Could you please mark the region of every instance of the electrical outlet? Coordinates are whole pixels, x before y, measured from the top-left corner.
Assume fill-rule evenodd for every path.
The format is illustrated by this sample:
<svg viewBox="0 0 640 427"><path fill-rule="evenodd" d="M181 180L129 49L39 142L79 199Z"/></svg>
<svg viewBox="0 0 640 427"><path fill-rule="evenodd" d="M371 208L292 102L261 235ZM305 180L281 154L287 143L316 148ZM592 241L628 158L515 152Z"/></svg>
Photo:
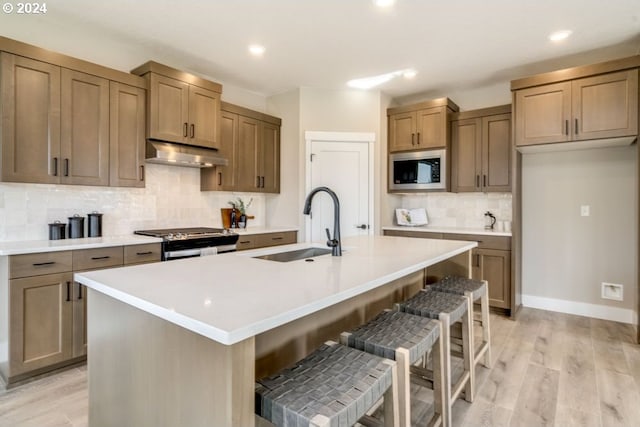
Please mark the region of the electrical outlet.
<svg viewBox="0 0 640 427"><path fill-rule="evenodd" d="M580 209L580 213L582 217L586 217L590 216L590 206L588 205L581 205Z"/></svg>
<svg viewBox="0 0 640 427"><path fill-rule="evenodd" d="M602 282L601 295L601 299L607 299L619 301L623 301L623 284L617 284Z"/></svg>

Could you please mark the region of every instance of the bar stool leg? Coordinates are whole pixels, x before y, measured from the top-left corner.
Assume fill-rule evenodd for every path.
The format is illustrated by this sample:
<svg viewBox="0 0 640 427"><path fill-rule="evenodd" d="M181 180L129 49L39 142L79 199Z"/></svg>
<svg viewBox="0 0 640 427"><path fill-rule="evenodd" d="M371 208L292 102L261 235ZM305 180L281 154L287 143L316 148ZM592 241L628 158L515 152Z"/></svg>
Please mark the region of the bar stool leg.
<svg viewBox="0 0 640 427"><path fill-rule="evenodd" d="M473 312L472 310L473 304L469 304L469 298L467 298L467 305L470 305L462 318L463 359L464 361L464 368L469 374L469 379L466 383L465 388L465 400L469 402L473 402L475 390L475 374L474 376L475 368L475 353L473 335Z"/></svg>
<svg viewBox="0 0 640 427"><path fill-rule="evenodd" d="M441 330L440 339L442 343L442 355L438 359L442 366L441 370L446 381L446 382L442 384L442 393L440 394L443 401L444 414L443 415L443 425L446 427L451 427L452 399L451 368L451 360L450 325L450 318L448 314L444 313L439 313L439 319L441 323ZM433 359L434 367L434 377L437 371L435 366L436 360L435 355Z"/></svg>
<svg viewBox="0 0 640 427"><path fill-rule="evenodd" d="M444 395L446 386L450 382L450 378L446 376L443 367L445 364L445 356L442 333L442 325L440 323L441 333L433 347L432 352L433 383L434 403L434 409L435 415L428 427L432 427L438 423L438 416L440 416L440 422L443 427L450 427L451 414L443 404L445 399ZM424 358L426 360L426 354Z"/></svg>
<svg viewBox="0 0 640 427"><path fill-rule="evenodd" d="M392 365L392 383L385 393L383 401L384 427L396 427L400 425L399 412L399 403L398 399L399 395L398 390L398 365L395 361L387 360L383 362Z"/></svg>
<svg viewBox="0 0 640 427"><path fill-rule="evenodd" d="M398 398L400 413L400 425L404 427L411 427L410 410L411 401L410 392L410 355L408 350L404 348L397 348L395 351L395 355L398 373L398 385L399 391Z"/></svg>
<svg viewBox="0 0 640 427"><path fill-rule="evenodd" d="M485 279L485 291L481 297L481 311L482 323L483 345L487 346L484 356L484 362L483 364L485 367L490 369L492 367L491 346L490 333L489 306L488 283Z"/></svg>

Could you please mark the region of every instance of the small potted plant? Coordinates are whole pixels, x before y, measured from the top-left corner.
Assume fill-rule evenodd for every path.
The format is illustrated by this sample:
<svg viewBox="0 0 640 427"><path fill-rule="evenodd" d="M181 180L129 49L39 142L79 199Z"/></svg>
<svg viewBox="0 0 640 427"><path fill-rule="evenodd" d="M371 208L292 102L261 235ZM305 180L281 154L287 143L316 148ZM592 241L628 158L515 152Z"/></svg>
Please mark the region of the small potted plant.
<svg viewBox="0 0 640 427"><path fill-rule="evenodd" d="M246 211L250 206L253 200L252 197L247 204L239 196L236 201L230 201L228 202L233 208L232 214L231 227L234 228L234 224L236 224L238 228L246 228L247 222L247 218ZM235 211L238 211L239 217L235 219ZM233 220L236 219L236 221Z"/></svg>

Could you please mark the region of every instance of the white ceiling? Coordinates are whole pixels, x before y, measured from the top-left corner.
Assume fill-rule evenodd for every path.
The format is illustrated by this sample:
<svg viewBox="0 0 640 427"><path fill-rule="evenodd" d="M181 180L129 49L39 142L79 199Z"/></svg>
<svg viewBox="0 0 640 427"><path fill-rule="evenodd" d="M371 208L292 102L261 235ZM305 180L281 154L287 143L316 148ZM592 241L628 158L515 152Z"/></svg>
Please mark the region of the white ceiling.
<svg viewBox="0 0 640 427"><path fill-rule="evenodd" d="M545 71L640 53L640 0L398 0L391 10L380 10L369 0L173 0L113 0L100 2L81 0L47 1L48 13L38 16L0 14L0 34L127 71L150 59L213 78L265 96L288 91L298 87L344 88L347 80L408 68L417 69L418 75L412 80L397 79L382 86L380 90L396 98L421 93L488 86ZM562 43L552 43L546 38L551 31L570 28L574 34ZM251 57L246 50L249 43L260 43L268 49L262 58Z"/></svg>

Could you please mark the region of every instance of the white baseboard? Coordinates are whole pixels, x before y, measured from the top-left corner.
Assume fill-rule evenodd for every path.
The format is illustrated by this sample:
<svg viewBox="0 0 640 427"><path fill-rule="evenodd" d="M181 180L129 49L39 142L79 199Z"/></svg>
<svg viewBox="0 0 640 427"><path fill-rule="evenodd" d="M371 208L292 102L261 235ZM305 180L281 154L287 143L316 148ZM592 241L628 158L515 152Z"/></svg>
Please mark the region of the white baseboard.
<svg viewBox="0 0 640 427"><path fill-rule="evenodd" d="M522 295L522 302L523 306L528 307L583 316L607 320L636 325L638 321L638 314L634 310L588 303L571 301L530 295Z"/></svg>

